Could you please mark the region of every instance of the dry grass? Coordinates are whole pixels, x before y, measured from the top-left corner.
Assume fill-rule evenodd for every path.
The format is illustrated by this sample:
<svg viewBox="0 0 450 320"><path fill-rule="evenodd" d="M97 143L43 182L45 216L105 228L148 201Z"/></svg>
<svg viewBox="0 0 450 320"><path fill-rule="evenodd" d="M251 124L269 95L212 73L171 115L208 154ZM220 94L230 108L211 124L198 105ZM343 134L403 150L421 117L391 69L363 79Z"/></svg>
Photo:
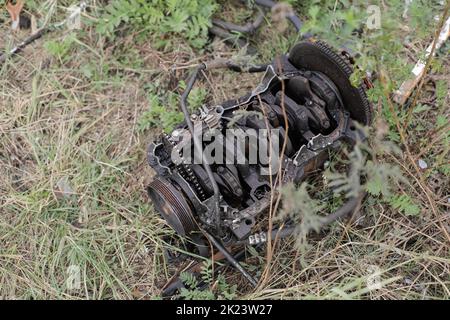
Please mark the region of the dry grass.
<svg viewBox="0 0 450 320"><path fill-rule="evenodd" d="M174 269L164 261L162 236L171 232L151 208L144 189L153 174L146 164L145 150L155 128L144 132L138 130L139 119L149 106L146 87L157 82L164 90L179 92L177 80L186 77L189 65L201 60L210 59L211 55L197 55L183 43L169 53L158 52L150 44L136 45L131 34L114 43L103 43L91 28L86 28L62 59L48 53L44 46L46 40L63 41L69 34L59 31L48 35L26 49L23 54L7 61L0 70L0 298L39 299L156 298L160 287L173 273ZM360 298L383 299L450 299L450 255L448 238L443 229L449 233L449 179L438 167L448 163L448 126L441 129L436 128L437 117L448 117L450 61L440 58L444 68L427 79L439 80L448 87L443 101L431 100L429 109L413 114L416 126L405 133L412 158L387 154L382 160L399 165L410 184L397 186L401 192L410 194L421 207L421 215L412 217L406 216L375 198L368 198L361 210L361 219L352 224L336 224L324 234L311 236L309 246L300 250L294 249L292 241L283 241L275 249L269 281L265 287L253 293L234 271L227 272L229 283L239 283L240 293L243 298ZM245 93L254 85L254 77L249 75L240 76L227 72L206 73L207 80L200 85L209 91L209 100L216 102ZM7 23L0 26L0 50L23 37L27 31L11 36ZM81 288L73 290L67 287L68 271L75 265L81 272ZM262 271L264 266L264 253L254 253L247 262L255 273ZM368 289L367 282L376 271L383 285L373 290ZM427 159L430 168L417 173L414 163L419 156ZM217 42L213 51L228 55L237 53ZM430 97L424 92L420 98L423 103Z"/></svg>

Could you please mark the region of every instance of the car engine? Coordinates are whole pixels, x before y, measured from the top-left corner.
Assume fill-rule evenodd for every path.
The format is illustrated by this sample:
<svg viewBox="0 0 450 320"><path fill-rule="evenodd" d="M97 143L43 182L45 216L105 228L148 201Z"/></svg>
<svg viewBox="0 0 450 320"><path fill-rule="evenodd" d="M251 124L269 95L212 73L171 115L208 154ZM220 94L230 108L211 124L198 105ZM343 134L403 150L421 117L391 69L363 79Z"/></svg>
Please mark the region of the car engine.
<svg viewBox="0 0 450 320"><path fill-rule="evenodd" d="M228 260L254 284L256 282L226 248L239 244L256 245L268 241L269 234L283 237L291 234L294 227L290 221L286 221L283 228L276 227L261 232L261 221L267 221L267 213L280 186L289 183L299 184L311 173L321 169L331 150L338 149L343 143L352 145L364 136L357 124L368 125L371 121L371 107L364 91L371 85L367 80L356 87L349 81L354 69L350 55L344 51L337 53L322 41L308 40L296 44L288 54L279 56L270 64L256 70L264 72L262 80L253 91L242 97L226 101L219 105L205 106L191 115L185 104L190 88L195 82L194 76L182 98L182 109L186 117L184 122L179 124L171 134L163 134L150 145L148 151L148 162L157 174L148 187L148 193L155 208L165 220L178 234L191 240L198 254L206 256L210 254L208 241L223 253ZM330 221L349 213L356 206L353 198L339 212L330 214ZM199 70L208 68L208 64L202 64Z"/></svg>

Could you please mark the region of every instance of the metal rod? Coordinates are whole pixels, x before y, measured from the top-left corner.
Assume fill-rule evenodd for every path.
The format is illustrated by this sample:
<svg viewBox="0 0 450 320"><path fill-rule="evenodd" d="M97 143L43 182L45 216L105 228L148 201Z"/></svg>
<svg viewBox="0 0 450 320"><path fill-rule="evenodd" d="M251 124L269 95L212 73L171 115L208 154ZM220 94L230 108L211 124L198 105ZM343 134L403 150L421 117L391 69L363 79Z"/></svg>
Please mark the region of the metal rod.
<svg viewBox="0 0 450 320"><path fill-rule="evenodd" d="M225 29L219 27L215 25L214 25L209 28L209 32L218 37L223 38L225 42L229 43L230 45L235 46L239 48L243 48L247 45L246 41L232 34ZM256 51L253 47L249 47L248 46L247 51L249 54L253 54L257 52Z"/></svg>
<svg viewBox="0 0 450 320"><path fill-rule="evenodd" d="M199 72L203 70L216 68L225 67L231 70L240 72L244 71L253 72L261 72L267 69L267 65L262 65L252 66L246 69L243 67L228 60L225 61L209 65L202 63L197 66L190 77L186 88L181 97L181 101L180 106L185 118L185 120L192 137L196 154L201 155L201 163L207 174L213 188L214 203L213 220L219 236L223 236L223 232L220 226L220 210L219 212L220 191L210 166L205 160L203 154L203 148L194 131L194 126L190 118L190 115L187 106L187 99L195 83L198 78Z"/></svg>
<svg viewBox="0 0 450 320"><path fill-rule="evenodd" d="M245 270L242 266L230 253L219 241L210 234L207 231L203 230L204 233L215 247L221 252L230 263L230 264L243 274L244 277L255 287L256 287L258 282Z"/></svg>
<svg viewBox="0 0 450 320"><path fill-rule="evenodd" d="M187 99L191 90L197 79L200 71L206 69L206 65L201 62L196 68L192 74L187 84L186 89L183 93L181 97L181 103L180 105L193 140L196 153L201 155L201 161L202 165L205 170L212 185L214 194L215 205L214 209L213 216L214 223L219 235L222 235L222 231L220 227L220 213L219 209L220 193L219 188L215 179L214 178L212 170L210 166L204 159L203 152L203 148L201 143L198 139L194 132L194 126L190 118L189 112L187 108Z"/></svg>
<svg viewBox="0 0 450 320"><path fill-rule="evenodd" d="M67 23L73 19L83 11L87 6L86 2L82 1L72 12L67 18L60 22L53 25L47 27L43 27L33 34L28 37L15 47L7 53L1 54L0 52L0 64L3 64L9 56L15 55L19 53L27 46L36 40L40 38L45 34L65 25Z"/></svg>
<svg viewBox="0 0 450 320"><path fill-rule="evenodd" d="M0 64L5 62L8 57L11 56L15 55L21 52L25 47L41 37L51 29L49 28L44 28L39 30L35 33L31 35L7 53L0 54Z"/></svg>
<svg viewBox="0 0 450 320"><path fill-rule="evenodd" d="M229 31L236 32L252 34L257 30L264 20L265 15L263 14L265 13L260 12L258 16L256 18L254 22L250 23L247 24L243 26L228 22L218 19L213 19L212 22L215 25L219 26L219 27Z"/></svg>
<svg viewBox="0 0 450 320"><path fill-rule="evenodd" d="M335 212L324 217L323 218L320 228L321 229L353 212L358 206L360 202L365 195L365 192L362 192L359 196L351 198L342 206ZM271 234L271 239L273 240L276 238L282 239L292 235L295 230L295 226L287 226L285 227L272 229ZM268 238L269 230L267 232L260 234L260 238L259 242L255 243L251 243L250 238L237 242L240 244L252 245L256 244L260 244L266 242Z"/></svg>
<svg viewBox="0 0 450 320"><path fill-rule="evenodd" d="M184 285L180 278L178 277L174 279L163 288L160 295L164 298L169 298L167 297L173 296L176 290L180 290ZM237 261L244 257L246 251L245 247L235 254L234 257ZM214 268L214 272L219 272L226 267L230 265L230 261L226 261L221 265ZM198 271L195 271L200 263L204 262L199 262L193 266L183 272L189 272L195 275L198 274ZM203 282L199 284L198 289L201 290L205 290L208 284ZM259 248L259 245L254 247Z"/></svg>
<svg viewBox="0 0 450 320"><path fill-rule="evenodd" d="M253 73L264 72L266 71L269 64L264 64L251 66L247 67L243 67L240 65L231 62L227 65L228 69L229 69L236 72L246 72Z"/></svg>
<svg viewBox="0 0 450 320"><path fill-rule="evenodd" d="M249 65L244 65L238 64L229 59L218 58L211 61L205 62L204 63L206 67L206 70L218 69L223 68L227 68L232 71L239 72L247 72L251 73L264 72L266 71L269 64Z"/></svg>

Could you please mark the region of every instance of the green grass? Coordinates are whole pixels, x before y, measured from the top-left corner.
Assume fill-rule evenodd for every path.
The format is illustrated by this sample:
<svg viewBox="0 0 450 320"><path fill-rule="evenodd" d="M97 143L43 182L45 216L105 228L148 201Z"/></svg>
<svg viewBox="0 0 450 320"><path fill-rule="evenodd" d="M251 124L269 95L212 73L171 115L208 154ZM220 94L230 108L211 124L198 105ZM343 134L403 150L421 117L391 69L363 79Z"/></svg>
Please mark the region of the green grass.
<svg viewBox="0 0 450 320"><path fill-rule="evenodd" d="M155 133L174 124L178 112L177 99L192 64L212 59L212 52L242 58L242 52L202 36L201 48L180 32L168 32L162 44L144 39L154 39L155 33L144 33L136 39L146 24L118 25L113 41L109 32L99 32L98 24L104 17L105 7L91 7L82 30L73 32L62 30L48 34L13 59L9 59L0 70L0 298L29 299L156 299L163 284L174 274L178 266L168 265L163 254L163 236L171 233L149 204L145 189L153 174L145 159L146 148ZM443 230L449 221L448 211L449 93L450 64L447 58L450 47L447 43L435 60L427 82L437 99L431 99L424 88L408 124L407 109L390 109L382 83L378 82L370 94L376 111L373 134L383 135L404 152L399 153L378 148L377 162L398 166L406 181L394 180L392 198L373 193L364 202L359 220L354 224L338 223L319 235L312 234L299 251L293 244L296 239L286 240L276 245L269 281L253 292L237 272L229 269L225 274L227 288L237 285L239 298L372 299L450 299L450 265L448 241ZM417 34L399 28L396 20L402 0L387 4L398 9L386 12L386 35L370 33L364 47L359 47L362 65L386 72L389 89L396 88L407 76L416 56L427 47L434 25L423 17L436 14L435 3L421 16L415 7L409 24L420 26ZM320 7L321 13L312 29L332 43L340 43L351 38L347 26L365 12L348 6L346 2L324 1L306 1L300 5L290 1L303 17L312 21L313 7ZM216 103L249 92L259 76L214 71L206 73L208 79L198 84L191 104ZM259 52L255 60L266 61L288 49L298 38L291 30L277 33L275 23L269 18L252 42ZM5 10L0 12L5 21L0 26L1 50L9 47L27 35L27 30L11 35ZM251 15L251 10L221 2L223 16L236 22L245 22ZM255 275L260 275L266 262L265 252L250 251L247 265ZM65 8L77 1L61 1L49 17L51 22L61 21L66 13ZM380 271L381 288L368 291L367 284L374 268ZM74 267L80 271L80 289L70 289L69 272ZM27 9L33 13L43 13L43 4L29 0ZM420 157L428 163L428 169L417 172L414 165ZM402 47L400 39L411 38L410 49ZM399 133L396 120L405 126L404 140ZM356 49L362 40L348 43ZM327 17L334 17L333 24L327 24Z"/></svg>

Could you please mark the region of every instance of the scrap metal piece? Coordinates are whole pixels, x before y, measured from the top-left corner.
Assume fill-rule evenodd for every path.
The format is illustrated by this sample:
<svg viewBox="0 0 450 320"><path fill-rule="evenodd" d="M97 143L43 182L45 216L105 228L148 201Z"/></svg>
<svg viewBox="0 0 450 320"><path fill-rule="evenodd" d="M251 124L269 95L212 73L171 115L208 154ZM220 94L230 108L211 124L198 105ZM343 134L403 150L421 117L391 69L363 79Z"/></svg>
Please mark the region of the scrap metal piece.
<svg viewBox="0 0 450 320"><path fill-rule="evenodd" d="M211 66L228 67L227 63L199 64L190 79L181 100L181 107L186 119L167 140L172 143L155 144L164 150L153 148L149 162L161 176L156 178L149 188L149 194L162 216L179 234L189 238L200 231L226 258L236 268L255 286L256 281L232 256L225 248L245 242L258 245L266 242L268 238L266 233L254 229L264 222L265 215L279 191L277 180L284 184L292 182L298 183L322 166L328 157L330 149L335 149L345 142L353 143L359 136L353 120L367 125L371 119L371 108L362 86L356 88L350 83L351 68L346 59L337 54L322 42L306 41L296 45L288 55L283 55L266 67L262 81L249 93L243 97L208 107L204 106L192 116L187 109L187 97L201 71ZM181 149L186 148L189 155L192 149L203 158L202 163L173 164L166 156L173 150L183 156ZM223 139L230 127L244 134L247 129L248 137L240 136L237 144L228 145L221 139L201 139L205 135L211 135L214 131ZM264 162L258 147L272 153L272 159L281 159L272 170L268 170L273 163ZM179 130L188 130L190 139L186 145L170 139L178 135ZM342 210L325 217L324 222L337 219L347 212L350 205L345 205ZM212 150L225 162L205 160ZM283 141L283 148L273 148L276 139ZM250 161L255 151L259 156ZM289 235L288 228L282 234ZM243 113L235 119L238 111ZM212 145L218 140L218 145ZM281 169L282 175L277 174Z"/></svg>
<svg viewBox="0 0 450 320"><path fill-rule="evenodd" d="M399 89L394 92L393 99L396 103L400 105L404 105L407 101L411 95L415 88L419 83L423 77L425 72L426 62L430 55L434 56L436 53L448 39L450 36L450 16L444 24L437 39L433 40L433 42L427 47L425 57L417 62L411 72L413 76L412 78L403 82Z"/></svg>
<svg viewBox="0 0 450 320"><path fill-rule="evenodd" d="M289 53L289 60L296 68L321 72L327 76L332 81L339 91L343 101L345 110L349 111L352 118L364 125L370 124L372 117L372 108L367 98L363 84L357 87L353 86L350 80L353 70L352 66L340 55L337 53L323 41L304 41L294 46Z"/></svg>

